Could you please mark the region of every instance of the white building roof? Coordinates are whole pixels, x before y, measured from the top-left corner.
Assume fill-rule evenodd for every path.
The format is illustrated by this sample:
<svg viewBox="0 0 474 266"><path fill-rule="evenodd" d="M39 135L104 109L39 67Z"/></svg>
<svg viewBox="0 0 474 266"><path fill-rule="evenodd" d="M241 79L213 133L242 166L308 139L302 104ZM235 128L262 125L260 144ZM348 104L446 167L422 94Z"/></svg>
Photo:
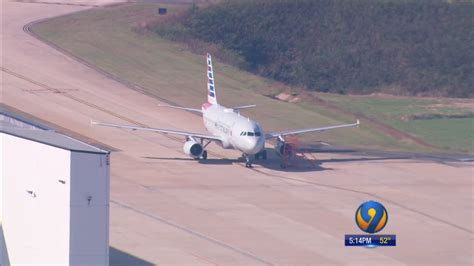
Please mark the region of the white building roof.
<svg viewBox="0 0 474 266"><path fill-rule="evenodd" d="M6 126L0 126L0 132L10 135L48 145L67 150L71 151L80 152L95 153L106 154L110 152L100 149L96 147L83 142L78 140L56 132L49 130L41 130L25 129Z"/></svg>
<svg viewBox="0 0 474 266"><path fill-rule="evenodd" d="M50 128L45 125L42 124L34 119L25 117L24 115L21 115L13 111L11 111L3 106L5 105L0 104L0 127L4 127L6 126L18 128L32 129L41 130L47 130Z"/></svg>

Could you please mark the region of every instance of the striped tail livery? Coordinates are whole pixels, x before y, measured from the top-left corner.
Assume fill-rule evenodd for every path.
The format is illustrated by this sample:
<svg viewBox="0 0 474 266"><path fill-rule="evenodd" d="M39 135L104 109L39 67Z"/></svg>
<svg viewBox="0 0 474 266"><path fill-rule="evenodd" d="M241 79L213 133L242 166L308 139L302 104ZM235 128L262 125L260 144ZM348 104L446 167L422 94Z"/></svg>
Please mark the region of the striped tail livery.
<svg viewBox="0 0 474 266"><path fill-rule="evenodd" d="M212 63L212 59L210 54L208 52L207 55L207 71L208 81L207 85L208 91L208 103L213 104L217 104L216 90L215 86L213 70Z"/></svg>

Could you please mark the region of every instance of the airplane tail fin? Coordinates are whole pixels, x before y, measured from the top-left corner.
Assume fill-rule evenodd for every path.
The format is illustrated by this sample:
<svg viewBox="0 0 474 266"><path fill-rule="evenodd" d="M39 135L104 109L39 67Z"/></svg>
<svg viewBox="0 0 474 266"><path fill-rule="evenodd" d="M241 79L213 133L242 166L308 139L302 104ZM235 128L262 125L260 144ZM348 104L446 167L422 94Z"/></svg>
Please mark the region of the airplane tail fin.
<svg viewBox="0 0 474 266"><path fill-rule="evenodd" d="M217 104L216 90L215 86L213 70L212 63L212 59L210 54L208 52L207 55L207 71L208 81L207 85L208 93L208 103L213 104Z"/></svg>

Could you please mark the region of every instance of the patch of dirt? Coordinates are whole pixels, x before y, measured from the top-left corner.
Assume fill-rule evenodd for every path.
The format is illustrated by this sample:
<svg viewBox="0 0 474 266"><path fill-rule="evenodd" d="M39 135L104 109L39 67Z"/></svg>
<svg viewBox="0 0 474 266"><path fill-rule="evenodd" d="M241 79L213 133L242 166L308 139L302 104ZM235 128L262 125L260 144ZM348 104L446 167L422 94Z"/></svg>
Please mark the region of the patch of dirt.
<svg viewBox="0 0 474 266"><path fill-rule="evenodd" d="M299 97L296 95L284 92L283 92L273 97L281 101L289 102L290 103L294 103L300 101L300 97Z"/></svg>

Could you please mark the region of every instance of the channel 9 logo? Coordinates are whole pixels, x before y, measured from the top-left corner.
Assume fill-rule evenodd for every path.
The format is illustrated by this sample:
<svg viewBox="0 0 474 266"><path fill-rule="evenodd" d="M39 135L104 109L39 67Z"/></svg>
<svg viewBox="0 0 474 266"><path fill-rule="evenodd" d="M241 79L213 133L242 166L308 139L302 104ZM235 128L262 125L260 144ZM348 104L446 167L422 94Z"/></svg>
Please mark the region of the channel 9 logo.
<svg viewBox="0 0 474 266"><path fill-rule="evenodd" d="M356 223L361 230L370 234L376 233L380 231L384 228L387 223L388 217L387 211L383 205L375 201L367 201L359 206L356 212Z"/></svg>
<svg viewBox="0 0 474 266"><path fill-rule="evenodd" d="M356 234L345 235L345 246L361 246L368 247L391 246L396 246L396 235L378 235L377 233L384 229L388 221L388 210L380 203L372 200L363 203L356 209L355 216L355 221L359 229L369 234L364 235Z"/></svg>

